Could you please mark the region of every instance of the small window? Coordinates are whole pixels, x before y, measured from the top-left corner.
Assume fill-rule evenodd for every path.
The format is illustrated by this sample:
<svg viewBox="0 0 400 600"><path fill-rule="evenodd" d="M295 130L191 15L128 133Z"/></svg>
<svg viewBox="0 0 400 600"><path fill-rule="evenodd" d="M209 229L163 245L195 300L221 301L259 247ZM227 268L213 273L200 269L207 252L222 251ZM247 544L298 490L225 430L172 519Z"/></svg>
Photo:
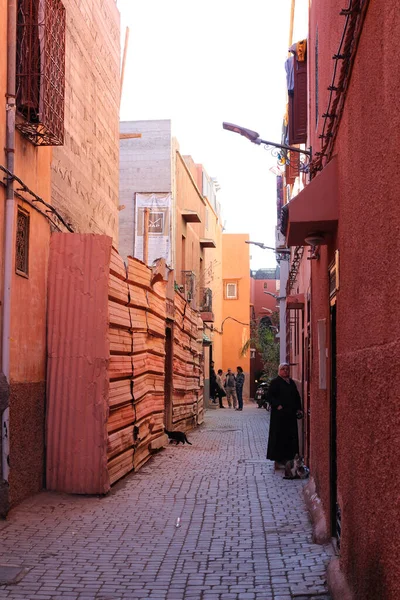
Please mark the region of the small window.
<svg viewBox="0 0 400 600"><path fill-rule="evenodd" d="M29 230L30 218L29 213L19 208L17 218L16 247L16 273L27 278L29 274Z"/></svg>
<svg viewBox="0 0 400 600"><path fill-rule="evenodd" d="M237 299L237 283L227 283L226 286L226 299Z"/></svg>

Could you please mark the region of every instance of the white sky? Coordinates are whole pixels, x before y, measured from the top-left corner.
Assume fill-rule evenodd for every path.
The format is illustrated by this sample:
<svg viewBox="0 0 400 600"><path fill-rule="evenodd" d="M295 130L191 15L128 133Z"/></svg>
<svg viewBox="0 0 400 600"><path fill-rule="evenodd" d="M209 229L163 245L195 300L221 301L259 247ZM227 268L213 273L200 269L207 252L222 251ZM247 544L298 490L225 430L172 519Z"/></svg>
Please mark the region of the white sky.
<svg viewBox="0 0 400 600"><path fill-rule="evenodd" d="M250 239L274 246L276 217L276 177L269 170L277 161L261 146L256 146L243 137L222 129L222 121L228 121L257 131L263 139L280 142L282 123L286 100L284 63L287 56L291 0L201 0L116 0L121 16L121 37L123 45L127 25L130 31L121 108L121 120L171 119L173 134L178 140L182 154L191 154L195 161L202 164L210 176L216 177L221 187L219 195L227 233L250 233ZM251 246L251 268L273 267L276 263L273 252ZM294 42L306 37L306 12L309 0L297 0Z"/></svg>

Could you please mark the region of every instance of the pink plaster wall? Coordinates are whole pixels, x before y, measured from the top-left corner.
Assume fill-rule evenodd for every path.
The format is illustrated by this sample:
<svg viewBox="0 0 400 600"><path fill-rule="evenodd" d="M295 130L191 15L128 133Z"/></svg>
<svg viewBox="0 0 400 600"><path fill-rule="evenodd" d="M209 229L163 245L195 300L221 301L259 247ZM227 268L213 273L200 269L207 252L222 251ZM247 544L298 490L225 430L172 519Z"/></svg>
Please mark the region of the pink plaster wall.
<svg viewBox="0 0 400 600"><path fill-rule="evenodd" d="M400 480L397 473L400 456L400 414L399 410L400 382L398 375L400 326L398 307L400 284L396 265L400 247L399 225L400 211L398 199L399 181L395 164L400 126L398 74L400 70L400 56L395 50L395 42L400 36L400 20L397 2L384 0L380 3L370 2L357 54L335 150L338 156L340 194L338 240L340 255L340 290L337 297L338 449L338 486L342 517L341 565L356 598L394 600L400 597L400 554L397 541L400 534L399 514ZM320 89L324 90L330 81L333 65L331 57L337 48L344 18L338 15L343 3L333 1L313 4L310 40L318 22L320 49ZM319 491L327 506L328 475L324 475L327 453L325 437L329 434L327 397L317 391L312 399L315 403L313 444ZM327 313L328 301L326 283L327 256L323 255L319 263L313 265L313 321ZM321 111L326 111L326 91L320 99ZM319 146L316 138L312 136L313 151ZM313 90L311 86L311 111L313 106Z"/></svg>
<svg viewBox="0 0 400 600"><path fill-rule="evenodd" d="M106 493L110 486L107 465L107 422L109 379L109 324L108 301L109 270L112 241L111 237L88 234L53 234L51 241L49 273L48 327L47 418L47 488L71 493Z"/></svg>

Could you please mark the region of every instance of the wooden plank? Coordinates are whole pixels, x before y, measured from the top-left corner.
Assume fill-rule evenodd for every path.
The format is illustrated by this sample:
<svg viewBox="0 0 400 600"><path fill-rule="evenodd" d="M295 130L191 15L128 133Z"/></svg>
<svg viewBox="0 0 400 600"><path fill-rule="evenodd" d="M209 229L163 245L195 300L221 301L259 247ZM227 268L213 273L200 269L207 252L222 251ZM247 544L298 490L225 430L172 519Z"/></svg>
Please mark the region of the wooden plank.
<svg viewBox="0 0 400 600"><path fill-rule="evenodd" d="M120 133L119 136L120 139L130 139L141 138L143 134L139 133Z"/></svg>
<svg viewBox="0 0 400 600"><path fill-rule="evenodd" d="M164 375L165 361L163 357L148 353L143 354L136 354L132 357L134 368L135 377L150 372Z"/></svg>
<svg viewBox="0 0 400 600"><path fill-rule="evenodd" d="M132 333L126 330L110 328L109 332L110 350L110 354L131 354L133 349L133 337Z"/></svg>
<svg viewBox="0 0 400 600"><path fill-rule="evenodd" d="M165 356L165 343L164 339L160 337L150 336L145 332L134 331L133 334L133 349L135 353L146 352L146 351L163 356Z"/></svg>
<svg viewBox="0 0 400 600"><path fill-rule="evenodd" d="M117 481L122 477L128 473L133 470L133 459L134 449L130 447L128 450L112 459L108 463L108 468L110 480L111 485Z"/></svg>
<svg viewBox="0 0 400 600"><path fill-rule="evenodd" d="M165 337L165 329L166 327L165 318L159 317L149 312L147 314L148 331L156 335L163 337Z"/></svg>
<svg viewBox="0 0 400 600"><path fill-rule="evenodd" d="M109 362L109 375L110 379L114 379L131 378L133 375L133 365L131 356L119 355L111 355Z"/></svg>
<svg viewBox="0 0 400 600"><path fill-rule="evenodd" d="M147 319L147 315L146 311L141 309L129 307L130 319L132 328L134 332L147 332L148 328Z"/></svg>
<svg viewBox="0 0 400 600"><path fill-rule="evenodd" d="M156 414L154 413L163 413L164 409L164 396L160 395L148 394L142 398L139 402L135 403L136 418L137 422L145 418L150 418Z"/></svg>
<svg viewBox="0 0 400 600"><path fill-rule="evenodd" d="M119 429L125 428L129 425L134 423L136 419L136 413L135 408L132 401L127 404L110 411L107 423L107 430L109 434Z"/></svg>
<svg viewBox="0 0 400 600"><path fill-rule="evenodd" d="M134 386L133 391L135 400L138 400L147 394L164 394L164 374L149 374L147 372L139 376L135 376L134 381Z"/></svg>
<svg viewBox="0 0 400 600"><path fill-rule="evenodd" d="M151 287L151 271L143 262L128 256L127 281L133 284L137 283L145 286L149 288Z"/></svg>
<svg viewBox="0 0 400 600"><path fill-rule="evenodd" d="M110 272L115 276L124 281L126 281L126 269L122 258L119 254L115 248L112 248L110 262Z"/></svg>
<svg viewBox="0 0 400 600"><path fill-rule="evenodd" d="M129 312L129 308L111 300L109 300L109 315L110 325L121 328L130 329L131 327L131 321Z"/></svg>
<svg viewBox="0 0 400 600"><path fill-rule="evenodd" d="M134 446L134 434L133 425L112 433L108 438L107 451L107 456L108 460L109 460Z"/></svg>
<svg viewBox="0 0 400 600"><path fill-rule="evenodd" d="M109 404L110 408L114 408L121 404L132 401L131 384L131 379L125 379L123 380L115 381L111 381L109 385Z"/></svg>
<svg viewBox="0 0 400 600"><path fill-rule="evenodd" d="M127 282L122 280L110 272L109 279L109 289L108 294L110 299L114 301L125 305L128 304L129 298L128 293L129 291Z"/></svg>
<svg viewBox="0 0 400 600"><path fill-rule="evenodd" d="M134 306L141 308L149 308L148 295L149 291L145 289L134 284L128 283L128 286L130 298L129 305Z"/></svg>

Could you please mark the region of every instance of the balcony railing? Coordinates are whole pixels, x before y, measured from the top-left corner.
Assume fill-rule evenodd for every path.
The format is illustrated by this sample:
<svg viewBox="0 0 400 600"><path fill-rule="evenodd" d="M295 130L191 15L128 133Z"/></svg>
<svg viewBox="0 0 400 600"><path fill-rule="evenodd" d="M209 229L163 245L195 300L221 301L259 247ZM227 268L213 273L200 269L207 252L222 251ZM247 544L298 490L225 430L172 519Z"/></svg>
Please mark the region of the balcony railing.
<svg viewBox="0 0 400 600"><path fill-rule="evenodd" d="M201 298L201 304L200 308L201 312L212 312L212 290L209 288L204 288L202 289Z"/></svg>

